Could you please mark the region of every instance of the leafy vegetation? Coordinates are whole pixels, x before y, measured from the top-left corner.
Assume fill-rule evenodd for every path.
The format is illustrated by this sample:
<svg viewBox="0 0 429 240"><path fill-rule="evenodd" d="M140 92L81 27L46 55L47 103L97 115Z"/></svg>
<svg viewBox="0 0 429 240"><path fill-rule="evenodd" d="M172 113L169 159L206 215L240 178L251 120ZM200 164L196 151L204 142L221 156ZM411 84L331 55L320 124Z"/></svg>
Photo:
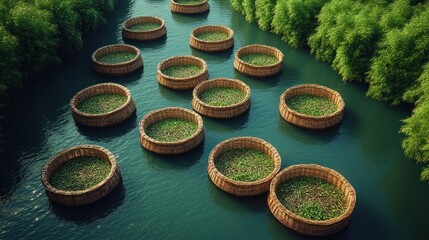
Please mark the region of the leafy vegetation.
<svg viewBox="0 0 429 240"><path fill-rule="evenodd" d="M244 92L239 89L230 87L212 87L202 92L199 97L202 101L210 105L215 106L230 106L241 102L245 99L246 95Z"/></svg>
<svg viewBox="0 0 429 240"><path fill-rule="evenodd" d="M55 171L53 173L49 181L51 185L60 190L71 191L75 191L84 190L91 187L96 185L106 178L110 172L110 166L109 162L101 158L97 157L76 157L68 161L61 167Z"/></svg>
<svg viewBox="0 0 429 240"><path fill-rule="evenodd" d="M204 70L199 66L191 64L186 64L188 65L177 65L169 67L163 70L162 73L168 76L175 78L187 78L201 73Z"/></svg>
<svg viewBox="0 0 429 240"><path fill-rule="evenodd" d="M215 165L219 172L229 178L237 181L248 182L253 182L262 179L266 177L273 171L275 166L273 160L266 154L258 150L249 148L239 148L235 149L231 149L219 155L215 161Z"/></svg>
<svg viewBox="0 0 429 240"><path fill-rule="evenodd" d="M146 22L148 23L140 23L133 25L127 28L133 31L148 31L156 29L160 27L161 25L157 23L152 23Z"/></svg>
<svg viewBox="0 0 429 240"><path fill-rule="evenodd" d="M100 114L109 112L117 109L124 105L128 97L118 94L104 93L106 94L99 94L88 98L80 102L77 108L79 111L90 114Z"/></svg>
<svg viewBox="0 0 429 240"><path fill-rule="evenodd" d="M249 54L244 54L238 57L243 61L254 65L261 66L267 66L275 64L279 61L277 58L272 55L261 53L247 53Z"/></svg>
<svg viewBox="0 0 429 240"><path fill-rule="evenodd" d="M204 32L200 34L199 34L195 37L203 41L211 42L215 42L225 40L229 38L229 34L225 33L226 32L216 31L211 31L207 32Z"/></svg>
<svg viewBox="0 0 429 240"><path fill-rule="evenodd" d="M279 184L276 190L276 193L279 200L288 210L300 216L308 219L320 221L334 218L340 216L345 210L347 206L344 194L335 186L321 179L309 177L294 177L296 178L289 179Z"/></svg>
<svg viewBox="0 0 429 240"><path fill-rule="evenodd" d="M159 141L166 142L176 142L187 138L193 135L197 131L198 127L196 123L179 118L166 118L148 127L146 130L147 135L152 138Z"/></svg>
<svg viewBox="0 0 429 240"><path fill-rule="evenodd" d="M97 58L98 61L105 64L117 64L130 61L136 57L136 54L133 52L111 52L102 55L98 57Z"/></svg>
<svg viewBox="0 0 429 240"><path fill-rule="evenodd" d="M302 94L286 99L286 103L290 109L303 114L313 116L322 116L330 114L336 112L337 108L336 104L329 99L324 97L322 97L306 94Z"/></svg>
<svg viewBox="0 0 429 240"><path fill-rule="evenodd" d="M401 131L407 135L402 145L407 156L421 162L424 155L428 160L429 152L428 143L423 139L429 139L429 132L422 129L426 127L425 118L429 112L428 94L423 94L422 91L426 76L424 65L429 62L429 2L421 0L376 0L372 1L358 0L255 0L254 12L245 8L251 6L243 0L231 0L231 4L234 9L245 15L246 20L253 19L255 13L259 26L265 30L270 30L281 36L283 40L296 48L307 44L318 59L332 63L332 67L339 72L344 81L366 81L369 85L367 95L375 99L388 101L395 105L405 102L417 104L411 117L404 121L405 124ZM422 180L429 180L429 167L422 172Z"/></svg>
<svg viewBox="0 0 429 240"><path fill-rule="evenodd" d="M199 4L205 1L206 0L174 0L176 3L181 4L190 5L194 5Z"/></svg>

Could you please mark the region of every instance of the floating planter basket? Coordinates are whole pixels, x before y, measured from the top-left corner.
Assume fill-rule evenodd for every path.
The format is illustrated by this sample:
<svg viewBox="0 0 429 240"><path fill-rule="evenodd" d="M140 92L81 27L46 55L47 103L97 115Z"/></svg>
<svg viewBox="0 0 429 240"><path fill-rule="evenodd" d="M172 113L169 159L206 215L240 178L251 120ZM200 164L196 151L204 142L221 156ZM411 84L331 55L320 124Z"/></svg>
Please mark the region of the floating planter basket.
<svg viewBox="0 0 429 240"><path fill-rule="evenodd" d="M177 154L186 152L196 147L203 141L204 137L203 121L201 117L196 113L194 111L179 107L170 107L152 111L145 115L141 121L139 125L140 135L140 142L143 147L151 151L162 154ZM196 131L190 136L184 139L177 141L173 142L159 141L154 139L147 134L147 130L150 126L168 118L176 118L181 119L192 122L197 125Z"/></svg>
<svg viewBox="0 0 429 240"><path fill-rule="evenodd" d="M88 204L96 201L104 197L114 190L114 189L121 180L121 174L114 155L106 149L102 147L94 145L80 145L60 152L51 159L44 167L42 171L41 178L42 183L45 188L45 191L49 199L59 204L74 206ZM109 163L110 167L110 171L104 179L96 185L83 190L73 191L60 190L53 186L52 186L50 182L52 174L70 160L79 157L96 157L101 158Z"/></svg>
<svg viewBox="0 0 429 240"><path fill-rule="evenodd" d="M157 39L162 37L166 35L167 31L164 20L153 16L140 16L138 17L134 17L127 20L123 23L123 27L122 34L123 38L138 41L147 41ZM136 29L132 27L138 26L144 24L151 24L155 27L145 30L142 25L142 29Z"/></svg>
<svg viewBox="0 0 429 240"><path fill-rule="evenodd" d="M96 127L101 127L113 125L125 120L135 113L136 107L129 90L123 86L118 84L112 83L103 83L101 84L97 84L84 89L75 94L75 96L71 99L70 103L73 117L75 121L83 125L91 126ZM97 114L85 113L78 109L79 104L83 101L89 98L101 94L117 94L121 95L126 96L126 100L124 104L118 108L109 112Z"/></svg>
<svg viewBox="0 0 429 240"><path fill-rule="evenodd" d="M139 49L133 46L125 44L114 44L112 45L108 45L100 48L95 51L92 55L92 66L93 70L99 73L112 76L116 76L128 74L137 70L143 67L143 61ZM134 58L123 62L117 63L104 63L99 61L100 58L108 54L113 54L116 53L130 53L135 54Z"/></svg>
<svg viewBox="0 0 429 240"><path fill-rule="evenodd" d="M197 57L191 56L175 56L162 61L158 64L157 71L157 79L160 84L168 88L181 90L186 89L191 89L203 81L208 79L208 73L207 66L206 62L202 59ZM163 71L168 68L176 66L185 66L188 65L194 65L202 69L200 72L193 75L188 76L184 77L175 77L164 74Z"/></svg>
<svg viewBox="0 0 429 240"><path fill-rule="evenodd" d="M303 164L299 165L293 165L283 170L275 177L273 179L270 186L270 190L268 198L268 203L270 210L274 217L287 227L301 234L317 236L327 235L335 233L345 228L349 223L356 201L356 192L349 182L340 174L332 169L313 164ZM277 196L276 190L280 183L293 178L302 176L305 177L311 177L321 179L331 184L339 189L344 194L347 206L344 212L339 217L321 221L311 220L301 217L287 209L282 205Z"/></svg>
<svg viewBox="0 0 429 240"><path fill-rule="evenodd" d="M195 14L202 13L208 11L210 7L208 1L208 0L201 1L200 3L191 4L187 4L179 3L182 1L175 0L171 0L170 3L170 8L172 12L180 13L185 14Z"/></svg>
<svg viewBox="0 0 429 240"><path fill-rule="evenodd" d="M249 109L250 105L250 88L244 83L238 80L233 79L221 78L201 82L199 85L194 88L193 93L192 105L196 112L209 117L220 118L231 118L239 115L243 113ZM202 101L199 96L205 91L209 89L215 87L232 88L237 89L243 92L245 96L243 100L237 103L231 105L225 106L214 106Z"/></svg>
<svg viewBox="0 0 429 240"><path fill-rule="evenodd" d="M264 45L257 44L251 45L240 48L235 54L234 58L234 62L233 64L235 69L242 73L246 75L257 77L264 77L274 75L278 73L282 70L282 65L284 56L282 52L276 48ZM271 64L265 65L257 65L246 62L241 59L241 57L248 54L263 54L272 56L276 58L277 62Z"/></svg>
<svg viewBox="0 0 429 240"><path fill-rule="evenodd" d="M279 108L281 116L287 121L297 126L312 129L324 129L335 125L341 121L343 117L345 105L344 101L339 93L329 88L315 84L305 84L292 87L287 89L280 97L280 103ZM304 94L317 96L326 98L330 100L337 106L337 110L331 114L320 116L313 116L299 113L293 110L287 105L286 100L289 98Z"/></svg>
<svg viewBox="0 0 429 240"><path fill-rule="evenodd" d="M222 142L215 146L209 155L208 166L208 174L214 184L223 190L231 194L239 196L251 196L261 194L268 191L272 178L277 174L280 169L281 163L281 158L276 149L269 143L259 138L251 137L235 137ZM215 162L220 155L231 149L241 149L244 148L248 148L257 150L264 153L270 157L274 163L274 170L267 176L265 178L250 182L237 181L229 178L222 174L217 168Z"/></svg>
<svg viewBox="0 0 429 240"><path fill-rule="evenodd" d="M193 30L190 37L190 46L199 50L207 52L213 52L226 50L230 48L234 45L233 30L225 26L220 26L209 25L205 26L199 27ZM227 37L224 39L220 39L206 40L198 38L204 34L208 34L211 33L221 33L221 36L225 35Z"/></svg>

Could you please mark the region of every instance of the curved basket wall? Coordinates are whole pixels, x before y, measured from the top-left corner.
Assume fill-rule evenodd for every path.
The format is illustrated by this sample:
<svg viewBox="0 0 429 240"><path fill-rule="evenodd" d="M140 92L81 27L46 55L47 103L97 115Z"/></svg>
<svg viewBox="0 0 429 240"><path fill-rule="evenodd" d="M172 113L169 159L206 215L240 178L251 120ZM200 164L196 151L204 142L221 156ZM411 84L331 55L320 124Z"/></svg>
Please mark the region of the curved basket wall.
<svg viewBox="0 0 429 240"><path fill-rule="evenodd" d="M314 84L304 84L289 88L280 96L280 100L279 109L281 116L287 121L297 126L312 129L324 129L333 126L337 124L342 120L344 113L345 103L339 93L329 88L320 85ZM324 97L329 99L336 104L338 110L331 114L323 116L311 116L299 113L289 108L286 103L286 99L303 94L308 94L316 96Z"/></svg>
<svg viewBox="0 0 429 240"><path fill-rule="evenodd" d="M112 45L108 45L100 48L95 51L92 55L92 69L97 72L105 75L116 76L128 74L137 70L143 67L143 61L139 49L133 46L125 44L114 44ZM108 53L112 53L113 52L132 52L136 54L135 58L129 61L121 63L115 64L107 64L99 62L97 59L101 56Z"/></svg>
<svg viewBox="0 0 429 240"><path fill-rule="evenodd" d="M337 232L345 228L349 224L356 202L356 192L349 182L339 173L332 169L313 164L302 164L300 165L293 165L283 170L275 177L273 179L270 186L270 190L268 198L268 205L271 212L277 220L287 227L299 233L307 235L318 236L329 235ZM332 184L340 189L344 193L347 203L347 207L344 213L336 218L320 221L310 220L299 216L290 211L283 206L278 199L276 193L277 186L285 180L300 176L304 176L322 179Z"/></svg>
<svg viewBox="0 0 429 240"><path fill-rule="evenodd" d="M133 115L136 110L136 107L131 95L130 91L125 87L121 85L113 83L100 83L102 84L97 84L84 89L75 94L70 103L73 117L75 121L83 125L95 127L102 127L107 126L114 125L123 121ZM104 93L112 93L119 94L123 95L127 97L125 104L119 108L110 112L99 114L93 114L85 113L81 111L77 108L80 102L86 99L95 95L103 94Z"/></svg>
<svg viewBox="0 0 429 240"><path fill-rule="evenodd" d="M206 25L208 26L206 26L198 27L194 29L193 30L190 37L190 46L197 49L202 51L209 52L223 51L233 47L234 43L234 41L233 34L234 34L233 30L225 26ZM204 41L196 37L200 34L204 33L205 32L222 32L227 33L229 37L225 40L212 42Z"/></svg>
<svg viewBox="0 0 429 240"><path fill-rule="evenodd" d="M177 154L186 152L191 150L201 144L204 138L203 120L198 114L191 110L179 107L169 107L161 109L152 111L145 115L141 121L139 125L140 135L140 142L143 147L150 151L162 154ZM185 139L175 142L164 142L156 140L150 137L146 133L146 129L152 125L166 118L179 118L187 120L192 122L198 125L197 131L191 136Z"/></svg>
<svg viewBox="0 0 429 240"><path fill-rule="evenodd" d="M187 89L191 89L203 81L208 79L208 73L207 66L206 62L202 59L197 57L191 56L174 56L165 60L164 60L158 64L157 71L157 79L160 84L168 88L182 90ZM181 65L188 65L193 64L198 66L202 68L202 72L196 75L191 76L187 78L176 78L166 75L162 71L165 69L172 66Z"/></svg>
<svg viewBox="0 0 429 240"><path fill-rule="evenodd" d="M276 149L269 143L259 138L253 137L238 137L229 139L218 144L214 147L209 156L208 165L208 173L210 178L215 185L221 189L231 194L238 196L254 196L268 191L272 178L277 174L280 169L281 163L281 158ZM252 182L243 182L230 179L219 172L215 165L216 158L221 154L228 150L238 148L252 148L263 152L272 158L275 164L275 168L270 174L270 175L262 179Z"/></svg>
<svg viewBox="0 0 429 240"><path fill-rule="evenodd" d="M222 78L214 79L213 80L205 81L201 83L194 88L193 93L192 105L194 110L201 114L209 117L220 118L231 118L239 115L243 113L249 109L251 101L250 100L250 96L251 92L249 87L241 81L233 79ZM246 95L245 99L239 103L233 105L227 106L212 106L200 100L199 95L206 90L213 87L229 87L238 89L244 92Z"/></svg>
<svg viewBox="0 0 429 240"><path fill-rule="evenodd" d="M208 1L209 0L206 0L198 4L181 4L177 3L173 0L170 0L170 8L172 12L174 12L184 14L195 14L202 13L208 11L210 7Z"/></svg>
<svg viewBox="0 0 429 240"><path fill-rule="evenodd" d="M166 35L167 33L167 29L166 29L164 20L160 18L152 16L138 16L140 17L136 17L130 18L123 23L123 27L122 34L123 38L124 38L137 41L148 41L157 39L162 37ZM152 30L146 31L135 31L130 29L130 27L142 23L153 23L158 24L161 26L157 28Z"/></svg>
<svg viewBox="0 0 429 240"><path fill-rule="evenodd" d="M108 195L118 184L121 180L121 174L114 155L106 149L102 147L94 145L80 145L60 152L51 159L44 167L42 171L41 178L42 183L45 189L46 194L50 200L59 204L74 206L85 205L96 201ZM62 166L71 159L83 156L93 156L102 158L109 162L111 167L110 172L106 178L96 185L87 189L78 191L68 191L60 190L52 186L49 182L51 176L53 172Z"/></svg>
<svg viewBox="0 0 429 240"><path fill-rule="evenodd" d="M284 55L281 51L274 47L258 44L254 44L256 45L251 45L240 48L234 55L234 62L233 64L235 69L244 74L249 76L258 77L264 77L274 75L278 73L282 70L282 67ZM241 60L240 57L245 54L249 54L250 53L262 53L271 55L277 58L278 62L274 64L266 66L259 66L247 63Z"/></svg>

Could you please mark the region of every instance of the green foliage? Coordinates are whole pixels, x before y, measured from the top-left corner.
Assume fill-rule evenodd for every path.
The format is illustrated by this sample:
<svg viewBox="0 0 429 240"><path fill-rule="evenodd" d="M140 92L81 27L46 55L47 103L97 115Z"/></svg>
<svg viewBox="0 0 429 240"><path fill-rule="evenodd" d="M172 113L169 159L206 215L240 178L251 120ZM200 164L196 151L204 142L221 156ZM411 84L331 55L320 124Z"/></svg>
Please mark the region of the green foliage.
<svg viewBox="0 0 429 240"><path fill-rule="evenodd" d="M98 61L105 64L117 64L126 62L130 61L136 57L136 55L134 52L130 52L124 51L126 52L110 52L102 55L98 57L97 58Z"/></svg>
<svg viewBox="0 0 429 240"><path fill-rule="evenodd" d="M17 38L12 35L0 24L0 77L0 105L5 104L6 100L5 96L7 91L10 86L14 86L16 87L21 85L21 75L19 71L18 64L19 60L18 49L18 42Z"/></svg>
<svg viewBox="0 0 429 240"><path fill-rule="evenodd" d="M251 22L255 21L256 16L255 13L255 0L243 0L243 13L247 22Z"/></svg>
<svg viewBox="0 0 429 240"><path fill-rule="evenodd" d="M413 94L420 96L412 115L409 119L404 120L404 125L401 129L401 132L407 136L402 143L402 147L404 148L406 156L415 160L420 163L429 163L429 89L429 61L425 66L423 72L418 80L419 87L414 90ZM421 177L422 180L429 181L428 175L429 171L429 167L423 170Z"/></svg>
<svg viewBox="0 0 429 240"><path fill-rule="evenodd" d="M244 54L238 57L243 61L254 65L261 66L267 66L275 64L280 61L274 56L269 54L259 53L247 53L249 54Z"/></svg>
<svg viewBox="0 0 429 240"><path fill-rule="evenodd" d="M275 165L273 160L266 154L258 150L249 148L234 148L226 151L218 156L215 161L216 168L225 176L229 178L237 181L248 182L253 182L264 178L270 175L270 174L274 169Z"/></svg>
<svg viewBox="0 0 429 240"><path fill-rule="evenodd" d="M261 29L267 31L267 30L271 30L271 23L273 19L274 15L274 11L276 4L277 0L256 0L255 3L255 13L258 25L259 25Z"/></svg>
<svg viewBox="0 0 429 240"><path fill-rule="evenodd" d="M177 65L169 67L163 70L162 73L168 76L175 78L187 78L201 73L204 70L199 66L191 64L186 64L188 65Z"/></svg>
<svg viewBox="0 0 429 240"><path fill-rule="evenodd" d="M10 30L12 34L16 36L19 42L19 54L21 57L21 64L24 74L29 75L37 75L41 74L60 62L56 52L58 40L57 39L57 28L52 22L52 15L49 11L37 9L35 5L23 3L19 3L15 8L11 10L10 17Z"/></svg>
<svg viewBox="0 0 429 240"><path fill-rule="evenodd" d="M161 25L158 23L140 23L133 25L127 28L133 31L148 31L156 29L160 27Z"/></svg>
<svg viewBox="0 0 429 240"><path fill-rule="evenodd" d="M197 38L204 41L211 42L216 42L225 40L229 38L230 37L227 33L219 31L211 31L209 32L204 32L196 36L196 38Z"/></svg>
<svg viewBox="0 0 429 240"><path fill-rule="evenodd" d="M237 11L241 13L243 10L243 0L230 0L231 5L234 10Z"/></svg>
<svg viewBox="0 0 429 240"><path fill-rule="evenodd" d="M330 0L284 0L278 2L275 8L275 11L272 23L272 27L275 33L281 35L283 40L289 43L291 46L296 47L304 46L307 42L308 37L313 33L317 25L317 21L316 17L325 3Z"/></svg>
<svg viewBox="0 0 429 240"><path fill-rule="evenodd" d="M388 32L379 45L379 50L377 54L372 60L372 64L367 79L370 85L368 95L376 99L390 101L394 104L398 104L403 100L411 102L416 98L404 98L404 93L417 87L416 79L423 73L422 65L429 60L429 4L426 4L423 10L418 11L404 27L400 29L394 29Z"/></svg>

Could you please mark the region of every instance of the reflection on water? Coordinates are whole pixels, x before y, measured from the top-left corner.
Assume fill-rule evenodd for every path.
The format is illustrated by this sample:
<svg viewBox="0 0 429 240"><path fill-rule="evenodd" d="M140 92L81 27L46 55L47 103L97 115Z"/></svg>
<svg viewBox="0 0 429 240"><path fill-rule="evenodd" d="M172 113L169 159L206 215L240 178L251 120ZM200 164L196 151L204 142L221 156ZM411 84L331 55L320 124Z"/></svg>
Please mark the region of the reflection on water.
<svg viewBox="0 0 429 240"><path fill-rule="evenodd" d="M160 38L148 41L143 41L145 42L131 40L127 39L123 39L124 43L127 44L132 45L142 50L147 49L158 49L164 47L167 41L168 35L168 31L167 34L163 36ZM144 57L142 54L142 56L144 62Z"/></svg>

